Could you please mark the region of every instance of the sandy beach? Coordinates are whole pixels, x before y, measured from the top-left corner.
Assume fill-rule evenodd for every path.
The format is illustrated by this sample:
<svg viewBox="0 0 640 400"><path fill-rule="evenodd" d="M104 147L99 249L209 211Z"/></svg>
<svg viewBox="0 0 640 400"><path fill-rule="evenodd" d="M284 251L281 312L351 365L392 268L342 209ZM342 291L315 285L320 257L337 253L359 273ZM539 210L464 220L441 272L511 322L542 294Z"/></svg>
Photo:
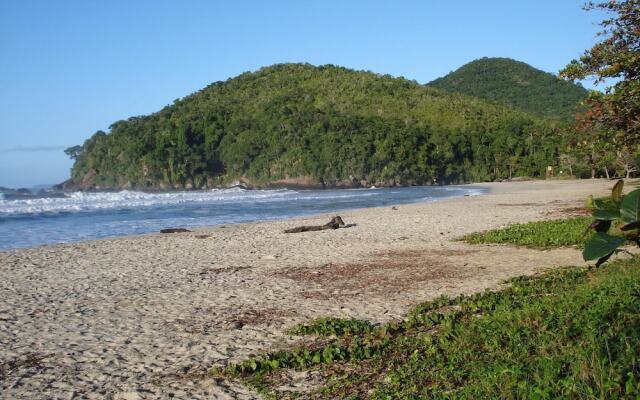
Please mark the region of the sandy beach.
<svg viewBox="0 0 640 400"><path fill-rule="evenodd" d="M173 398L184 399L250 399L256 396L245 388L206 376L207 370L260 353L290 346L300 339L284 333L292 325L323 316L363 318L378 323L401 318L414 305L444 294L456 295L495 287L506 278L533 273L555 266L583 264L579 251L571 248L543 251L495 245L469 245L453 240L465 234L521 222L562 217L576 212L589 194L604 195L614 184L607 180L493 183L478 185L491 188L491 194L427 203L339 212L346 224L357 224L349 228L286 235L283 230L294 226L324 224L335 214L260 223L213 227L188 233L145 235L0 252L0 397L8 399L90 398L137 399Z"/></svg>

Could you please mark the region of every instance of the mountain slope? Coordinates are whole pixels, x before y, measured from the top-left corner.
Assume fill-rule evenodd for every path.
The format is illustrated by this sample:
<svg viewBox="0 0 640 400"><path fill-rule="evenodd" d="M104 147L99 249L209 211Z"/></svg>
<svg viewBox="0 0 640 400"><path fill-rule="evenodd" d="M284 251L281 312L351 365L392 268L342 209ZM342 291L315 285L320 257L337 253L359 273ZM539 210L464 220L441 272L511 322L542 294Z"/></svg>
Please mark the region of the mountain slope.
<svg viewBox="0 0 640 400"><path fill-rule="evenodd" d="M525 63L506 58L482 58L469 63L443 77L430 82L429 86L436 87L447 91L460 93L515 107L528 112L544 117L567 121L573 120L580 103L587 95L587 90L580 86L560 79L552 74L536 69Z"/></svg>
<svg viewBox="0 0 640 400"><path fill-rule="evenodd" d="M325 187L350 187L362 185L401 185L491 180L517 175L540 175L547 165L555 165L558 137L549 124L530 115L474 98L446 92L403 79L328 65L318 67L307 64L280 64L213 84L149 116L135 117L112 124L109 133L98 131L82 145L66 150L75 159L70 187L87 188L202 188L223 185L239 180L253 186L296 184Z"/></svg>

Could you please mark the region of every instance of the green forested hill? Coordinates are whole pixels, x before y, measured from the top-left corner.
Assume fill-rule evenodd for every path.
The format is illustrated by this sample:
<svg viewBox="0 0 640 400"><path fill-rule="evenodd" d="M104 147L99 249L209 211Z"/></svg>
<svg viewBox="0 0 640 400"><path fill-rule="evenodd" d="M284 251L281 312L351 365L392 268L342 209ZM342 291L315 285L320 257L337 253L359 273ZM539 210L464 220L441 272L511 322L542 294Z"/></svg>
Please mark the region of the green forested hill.
<svg viewBox="0 0 640 400"><path fill-rule="evenodd" d="M528 112L544 117L567 121L572 121L578 109L579 103L587 97L587 90L581 86L560 79L552 74L537 69L525 63L506 58L482 58L469 63L441 78L432 81L428 85L452 92L460 93L515 107Z"/></svg>
<svg viewBox="0 0 640 400"><path fill-rule="evenodd" d="M71 187L201 188L227 184L238 179L254 186L300 183L324 186L401 185L493 180L519 175L541 175L546 165L555 165L560 137L549 123L527 114L477 99L424 86L409 80L332 66L314 66L307 64L284 64L268 67L211 85L149 116L135 117L112 124L109 133L98 131L82 145L66 150L74 159Z"/></svg>

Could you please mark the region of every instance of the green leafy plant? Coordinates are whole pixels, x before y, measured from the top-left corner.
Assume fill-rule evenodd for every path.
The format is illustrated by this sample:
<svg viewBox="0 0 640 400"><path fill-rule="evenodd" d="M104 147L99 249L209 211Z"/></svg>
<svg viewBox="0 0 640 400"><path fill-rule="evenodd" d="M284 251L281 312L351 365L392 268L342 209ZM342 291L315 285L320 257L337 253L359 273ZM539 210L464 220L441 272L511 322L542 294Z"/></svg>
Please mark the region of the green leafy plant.
<svg viewBox="0 0 640 400"><path fill-rule="evenodd" d="M622 251L618 249L629 241L640 246L639 230L640 226L640 189L635 190L623 196L622 192L624 185L623 180L619 180L613 187L611 199L594 199L591 195L587 201L587 206L592 209L592 215L594 219L589 228L595 231L586 243L583 252L583 257L585 261L597 260L596 266L599 266L605 262L615 253ZM620 230L624 236L616 236L609 234L611 227L617 225L621 225Z"/></svg>
<svg viewBox="0 0 640 400"><path fill-rule="evenodd" d="M598 269L583 267L558 268L538 275L513 278L499 291L489 291L451 298L441 297L417 306L404 320L386 323L359 334L347 332L342 336L309 338L300 347L262 355L212 371L214 377L243 383L257 390L267 399L462 399L503 398L550 399L559 398L582 399L636 399L640 393L640 366L634 346L640 339L640 257L606 264ZM316 378L312 385L291 390L295 370ZM326 319L308 325L336 325ZM337 324L354 325L348 319Z"/></svg>
<svg viewBox="0 0 640 400"><path fill-rule="evenodd" d="M328 317L316 319L309 324L300 324L295 326L288 332L295 335L309 335L313 334L321 336L343 336L349 334L355 335L365 333L369 333L375 328L370 322L362 320L352 319L344 319Z"/></svg>
<svg viewBox="0 0 640 400"><path fill-rule="evenodd" d="M531 222L519 224L514 224L504 228L474 233L463 236L460 240L473 244L484 244L488 243L505 244L510 244L520 246L524 246L532 248L543 249L555 248L565 246L573 246L584 247L587 238L585 234L584 225L591 223L591 218L587 216L580 216L562 219Z"/></svg>

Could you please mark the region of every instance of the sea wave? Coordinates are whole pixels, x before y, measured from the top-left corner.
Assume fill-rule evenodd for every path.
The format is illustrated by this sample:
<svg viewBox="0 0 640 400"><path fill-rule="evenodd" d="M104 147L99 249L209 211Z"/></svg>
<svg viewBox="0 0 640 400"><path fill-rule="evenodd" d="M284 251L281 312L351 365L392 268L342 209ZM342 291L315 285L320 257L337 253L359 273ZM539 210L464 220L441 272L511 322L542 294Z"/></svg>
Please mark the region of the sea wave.
<svg viewBox="0 0 640 400"><path fill-rule="evenodd" d="M127 190L116 192L72 192L61 198L42 198L7 200L0 198L0 215L59 213L77 212L110 209L124 209L193 203L238 202L274 199L279 197L290 196L295 191L285 190L247 190L239 188L217 189L209 191L169 192L165 193L149 193Z"/></svg>
<svg viewBox="0 0 640 400"><path fill-rule="evenodd" d="M464 186L425 186L419 187L345 190L341 189L313 190L246 190L241 188L161 193L147 193L135 191L105 192L95 193L79 192L69 193L63 196L59 193L50 193L32 197L11 197L0 199L0 250L52 243L58 243L154 232L167 227L183 227L187 228L278 219L368 207L381 207L481 194L487 192L484 188Z"/></svg>
<svg viewBox="0 0 640 400"><path fill-rule="evenodd" d="M104 210L133 209L162 206L173 206L193 203L206 204L233 204L291 201L312 201L316 200L343 199L373 196L375 193L355 193L347 191L300 191L285 189L263 190L248 190L240 188L214 189L207 191L191 191L156 193L150 193L126 190L115 192L76 192L68 193L63 197L49 197L22 199L0 199L0 216L7 216L69 213Z"/></svg>

